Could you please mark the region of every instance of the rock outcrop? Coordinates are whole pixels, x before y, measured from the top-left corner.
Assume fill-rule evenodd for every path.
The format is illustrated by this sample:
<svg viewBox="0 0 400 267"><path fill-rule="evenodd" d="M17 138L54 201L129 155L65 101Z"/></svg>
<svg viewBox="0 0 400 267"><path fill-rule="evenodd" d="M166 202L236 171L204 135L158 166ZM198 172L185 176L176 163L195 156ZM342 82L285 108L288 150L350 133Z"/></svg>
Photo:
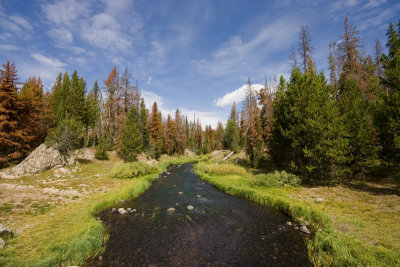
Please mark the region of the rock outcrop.
<svg viewBox="0 0 400 267"><path fill-rule="evenodd" d="M92 150L88 148L84 149L77 150L71 153L67 159L58 150L43 144L42 144L30 153L28 157L16 166L0 174L1 177L7 179L12 179L27 175L37 174L49 169L57 167L61 167L67 165L72 165L76 163L76 161L83 160L94 160L94 154Z"/></svg>

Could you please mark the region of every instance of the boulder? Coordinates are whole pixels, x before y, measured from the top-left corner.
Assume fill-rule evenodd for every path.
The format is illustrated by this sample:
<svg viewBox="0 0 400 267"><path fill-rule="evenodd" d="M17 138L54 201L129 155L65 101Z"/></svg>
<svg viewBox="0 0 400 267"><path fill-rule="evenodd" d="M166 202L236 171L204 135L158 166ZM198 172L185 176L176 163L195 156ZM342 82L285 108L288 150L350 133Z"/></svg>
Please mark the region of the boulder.
<svg viewBox="0 0 400 267"><path fill-rule="evenodd" d="M67 160L57 149L50 147L45 144L42 144L33 151L19 164L8 170L0 174L1 177L7 179L12 179L27 175L37 174L49 169L57 167L62 167L68 165L73 165L78 160L94 160L94 155L93 150L89 148L81 149L75 151L71 153Z"/></svg>
<svg viewBox="0 0 400 267"><path fill-rule="evenodd" d="M196 154L190 150L189 149L185 149L184 152L184 156L189 157L194 157Z"/></svg>
<svg viewBox="0 0 400 267"><path fill-rule="evenodd" d="M12 235L12 231L7 228L7 227L2 224L0 224L0 237L11 237Z"/></svg>

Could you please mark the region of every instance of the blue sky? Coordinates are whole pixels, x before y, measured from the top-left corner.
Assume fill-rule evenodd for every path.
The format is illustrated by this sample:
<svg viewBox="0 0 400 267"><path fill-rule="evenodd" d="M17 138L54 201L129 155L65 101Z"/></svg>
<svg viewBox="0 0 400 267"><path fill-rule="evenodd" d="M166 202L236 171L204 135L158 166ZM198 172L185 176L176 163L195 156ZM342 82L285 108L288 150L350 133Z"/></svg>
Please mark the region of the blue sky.
<svg viewBox="0 0 400 267"><path fill-rule="evenodd" d="M202 122L214 125L219 121L226 122L232 101L240 101L243 94L242 87L250 76L254 83L263 83L265 74L270 81L277 75L287 77L290 70L288 56L292 48L297 48L299 28L307 24L311 33L314 50L313 57L317 68L328 74L327 63L330 42L339 40L342 33L344 16L348 16L351 24L359 29L365 54L373 54L376 38L384 45L386 41L385 33L390 21L397 23L400 16L400 2L385 0L298 1L294 0L267 1L209 0L152 1L146 0L90 0L22 1L5 0L0 3L0 61L3 65L7 59L16 63L20 80L24 81L30 76L40 76L46 88L50 88L59 72L76 70L86 80L89 91L97 78L101 86L114 65L122 72L126 66L131 69L149 106L155 99L165 114L179 108L190 117L200 116Z"/></svg>

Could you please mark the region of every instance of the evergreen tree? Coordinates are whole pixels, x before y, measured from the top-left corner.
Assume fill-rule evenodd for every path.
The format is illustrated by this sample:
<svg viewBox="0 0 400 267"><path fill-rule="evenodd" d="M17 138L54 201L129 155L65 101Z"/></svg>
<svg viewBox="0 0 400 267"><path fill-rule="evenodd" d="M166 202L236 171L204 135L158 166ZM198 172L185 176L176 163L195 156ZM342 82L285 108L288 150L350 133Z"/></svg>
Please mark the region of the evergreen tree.
<svg viewBox="0 0 400 267"><path fill-rule="evenodd" d="M186 133L184 117L181 115L179 110L177 109L175 113L175 125L176 129L175 134L175 151L179 154L183 154L184 151L186 146Z"/></svg>
<svg viewBox="0 0 400 267"><path fill-rule="evenodd" d="M3 66L4 69L0 70L0 166L11 160L20 159L23 155L23 144L30 140L27 130L20 126L20 111L22 107L22 103L18 96L17 90L17 85L18 81L16 68L14 64L10 64L8 60Z"/></svg>
<svg viewBox="0 0 400 267"><path fill-rule="evenodd" d="M155 102L154 102L151 113L148 126L149 150L150 154L154 157L157 158L161 155L163 146L162 137L162 122L161 117L158 111L157 103Z"/></svg>
<svg viewBox="0 0 400 267"><path fill-rule="evenodd" d="M175 141L176 127L175 123L172 119L169 113L168 115L165 127L165 152L170 155L171 155L174 153L175 145Z"/></svg>
<svg viewBox="0 0 400 267"><path fill-rule="evenodd" d="M343 123L343 117L340 115L338 106L329 91L323 73L318 75L313 71L309 74L302 74L298 68L292 71L290 82L287 85L282 78L278 88L277 97L274 106L274 119L272 135L272 156L277 165L285 169L302 175L308 177L330 181L336 180L341 178L347 173L346 162L348 141Z"/></svg>
<svg viewBox="0 0 400 267"><path fill-rule="evenodd" d="M375 116L375 125L377 126L379 139L381 147L380 151L380 155L383 160L391 166L400 167L400 21L399 19L397 31L391 22L387 34L388 40L386 45L389 51L387 55L385 54L382 55L382 63L384 71L382 82L385 89L378 101Z"/></svg>
<svg viewBox="0 0 400 267"><path fill-rule="evenodd" d="M79 77L76 69L71 76L71 80L69 86L69 92L66 103L67 114L73 117L77 120L81 122L86 126L88 126L87 106L86 103L86 86L84 81L82 77Z"/></svg>
<svg viewBox="0 0 400 267"><path fill-rule="evenodd" d="M101 115L101 105L102 101L101 92L99 88L97 80L96 80L94 84L92 89L87 96L86 100L87 112L87 122L88 126L92 129L92 134L91 138L94 146L102 134Z"/></svg>
<svg viewBox="0 0 400 267"><path fill-rule="evenodd" d="M119 152L120 157L125 161L128 162L136 161L136 157L142 150L142 136L140 130L139 119L139 115L135 107L133 105L128 112L128 116L124 125L122 129L120 140L120 146L121 148Z"/></svg>
<svg viewBox="0 0 400 267"><path fill-rule="evenodd" d="M236 106L235 101L232 106L232 107L229 119L228 119L225 131L224 142L224 148L229 149L237 152L239 149L239 140L240 142L239 132L237 124L237 115Z"/></svg>
<svg viewBox="0 0 400 267"><path fill-rule="evenodd" d="M262 138L265 145L269 148L269 143L270 143L272 127L273 113L273 104L274 96L268 86L267 81L265 81L265 86L258 93L259 105L261 106L260 117L262 132Z"/></svg>
<svg viewBox="0 0 400 267"><path fill-rule="evenodd" d="M143 138L143 144L142 146L144 150L147 150L148 148L148 130L147 126L148 120L148 111L145 106L144 100L142 97L140 104L140 127Z"/></svg>
<svg viewBox="0 0 400 267"><path fill-rule="evenodd" d="M217 128L215 132L215 145L216 149L223 149L224 134L224 130L223 126L221 122L218 122Z"/></svg>
<svg viewBox="0 0 400 267"><path fill-rule="evenodd" d="M246 135L246 152L250 159L252 166L257 166L258 162L260 158L263 147L262 136L262 132L258 106L255 93L252 87L252 83L249 77L246 93L246 97L244 103L245 116L245 120L247 124Z"/></svg>

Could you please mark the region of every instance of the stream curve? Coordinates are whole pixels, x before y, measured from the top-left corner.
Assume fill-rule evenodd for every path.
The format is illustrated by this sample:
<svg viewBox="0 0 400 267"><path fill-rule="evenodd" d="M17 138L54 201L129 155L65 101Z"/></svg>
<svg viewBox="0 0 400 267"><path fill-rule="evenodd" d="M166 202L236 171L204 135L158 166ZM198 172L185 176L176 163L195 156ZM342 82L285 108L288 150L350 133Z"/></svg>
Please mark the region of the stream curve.
<svg viewBox="0 0 400 267"><path fill-rule="evenodd" d="M101 212L100 217L110 235L104 253L87 264L87 266L242 266L311 266L307 254L304 235L285 223L290 219L274 208L265 206L221 192L209 184L201 180L193 171L193 163L168 166L168 175L158 178L151 187L139 197L122 203L114 208L131 208L132 212L122 215L117 212L111 212L111 208ZM189 206L194 207L191 211Z"/></svg>

